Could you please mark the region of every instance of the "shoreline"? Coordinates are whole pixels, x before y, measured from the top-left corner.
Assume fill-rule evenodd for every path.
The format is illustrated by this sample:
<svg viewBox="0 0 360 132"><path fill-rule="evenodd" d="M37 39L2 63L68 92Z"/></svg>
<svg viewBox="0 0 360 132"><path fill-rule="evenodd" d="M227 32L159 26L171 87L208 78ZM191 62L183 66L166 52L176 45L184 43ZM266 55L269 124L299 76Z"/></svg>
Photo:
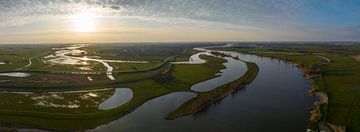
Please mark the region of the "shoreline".
<svg viewBox="0 0 360 132"><path fill-rule="evenodd" d="M210 91L206 92L197 92L198 96L186 102L179 107L175 110L169 113L165 118L165 119L172 120L177 118L180 117L188 115L193 115L198 113L209 107L214 103L218 102L219 101L230 94L238 90L243 88L247 85L251 83L256 78L259 71L259 68L257 64L252 62L248 62L243 60L241 61L245 62L248 69L244 75L233 81L224 85L218 87Z"/></svg>
<svg viewBox="0 0 360 132"><path fill-rule="evenodd" d="M263 55L255 53L235 51L236 52L263 57L266 57L279 60L282 61L293 64L295 66L303 73L304 78L311 81L311 87L308 91L308 95L306 96L314 96L318 97L318 101L315 101L309 111L310 118L309 119L309 126L307 131L311 132L316 131L320 131L319 128L336 132L343 132L347 131L345 126L340 126L332 124L328 122L326 122L324 115L325 115L328 108L327 106L328 106L329 101L327 93L316 88L314 82L317 79L321 79L321 74L314 73L310 74L306 73L306 66L301 66L300 64L290 61L279 58ZM331 63L331 60L327 58L326 59L322 57L318 56L319 57L327 61L321 64L322 65L330 63ZM316 125L316 130L310 127L312 127L313 126ZM315 69L318 70L318 67Z"/></svg>

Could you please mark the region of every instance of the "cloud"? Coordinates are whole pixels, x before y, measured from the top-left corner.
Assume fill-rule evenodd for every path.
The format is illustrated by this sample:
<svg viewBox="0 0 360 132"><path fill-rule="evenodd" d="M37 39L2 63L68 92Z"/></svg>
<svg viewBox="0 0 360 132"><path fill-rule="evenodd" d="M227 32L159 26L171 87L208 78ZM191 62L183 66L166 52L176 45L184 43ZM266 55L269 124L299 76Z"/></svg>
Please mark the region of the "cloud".
<svg viewBox="0 0 360 132"><path fill-rule="evenodd" d="M295 39L354 39L359 38L359 27L348 27L348 25L339 25L335 28L325 27L311 19L313 17L319 17L312 14L312 10L321 11L317 5L325 5L326 9L334 11L338 15L343 15L343 13L359 16L360 8L351 3L355 0L320 0L316 1L304 0L0 0L0 27L16 26L30 23L48 18L57 19L62 18L65 16L71 15L83 10L90 10L104 16L109 16L117 18L137 18L147 24L152 21L166 25L176 25L200 28L222 28L230 32L248 32L260 34L269 38L280 39L283 37L287 37ZM304 16L309 17L311 20L303 20ZM346 19L341 21L347 21Z"/></svg>
<svg viewBox="0 0 360 132"><path fill-rule="evenodd" d="M289 19L301 8L303 4L302 0L289 0L285 1L281 0L2 0L0 3L0 20L3 22L15 20L19 22L21 18L35 18L41 16L50 16L69 15L84 9L88 9L95 10L99 12L117 16L137 16L152 17L185 18L230 23L251 22L259 20L264 22L271 21L282 18ZM104 10L104 8L112 10L113 11Z"/></svg>

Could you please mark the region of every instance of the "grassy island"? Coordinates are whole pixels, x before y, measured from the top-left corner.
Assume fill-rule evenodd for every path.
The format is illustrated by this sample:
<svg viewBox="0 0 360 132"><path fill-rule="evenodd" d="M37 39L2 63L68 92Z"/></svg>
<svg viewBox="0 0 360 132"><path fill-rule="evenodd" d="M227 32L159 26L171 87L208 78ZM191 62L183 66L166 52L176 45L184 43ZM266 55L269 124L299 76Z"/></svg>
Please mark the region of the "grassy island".
<svg viewBox="0 0 360 132"><path fill-rule="evenodd" d="M242 88L251 83L256 77L258 72L259 72L259 68L255 63L244 61L246 64L248 70L246 72L243 76L232 82L228 84L219 87L211 91L207 92L198 92L198 96L192 99L185 103L177 109L174 111L168 114L167 119L173 119L182 116L195 114L206 108L210 105L217 101L218 101L232 92Z"/></svg>

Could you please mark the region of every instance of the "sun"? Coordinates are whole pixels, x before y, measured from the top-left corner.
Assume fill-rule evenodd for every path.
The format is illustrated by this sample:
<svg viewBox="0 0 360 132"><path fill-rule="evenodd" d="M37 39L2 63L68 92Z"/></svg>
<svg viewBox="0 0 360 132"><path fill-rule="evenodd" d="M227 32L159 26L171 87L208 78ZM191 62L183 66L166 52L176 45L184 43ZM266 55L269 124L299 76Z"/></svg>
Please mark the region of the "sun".
<svg viewBox="0 0 360 132"><path fill-rule="evenodd" d="M83 11L85 12L81 12L72 16L72 20L74 25L74 31L79 32L94 32L95 30L95 15L94 13Z"/></svg>

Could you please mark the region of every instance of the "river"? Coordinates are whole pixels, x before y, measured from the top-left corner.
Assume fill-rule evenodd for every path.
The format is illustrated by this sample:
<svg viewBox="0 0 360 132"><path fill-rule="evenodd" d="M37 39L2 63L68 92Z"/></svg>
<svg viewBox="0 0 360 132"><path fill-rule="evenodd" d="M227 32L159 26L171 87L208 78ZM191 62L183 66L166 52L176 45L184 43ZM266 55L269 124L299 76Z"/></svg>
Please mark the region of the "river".
<svg viewBox="0 0 360 132"><path fill-rule="evenodd" d="M309 80L304 79L302 72L292 64L287 63L283 61L251 55L247 55L234 52L222 51L218 51L235 56L247 61L254 62L259 66L260 70L256 79L250 84L236 93L226 97L218 103L210 107L206 110L194 116L187 116L172 120L165 120L164 117L170 112L186 101L196 96L196 94L190 92L174 93L163 96L149 101L131 113L119 119L103 125L89 131L158 131L176 131L181 132L185 131L189 132L206 131L253 131L302 132L306 131L309 120L309 109L315 100L315 97L308 97L306 94L311 85ZM225 67L235 73L241 74L247 69L236 67ZM215 80L220 84L235 78L237 76L228 76L227 79ZM227 59L231 63L235 63L240 60L232 59ZM208 88L212 89L217 85L212 85L208 82ZM209 52L209 50L198 48L201 51ZM194 86L209 81L208 80L194 85ZM189 61L197 60L199 58L193 58Z"/></svg>

